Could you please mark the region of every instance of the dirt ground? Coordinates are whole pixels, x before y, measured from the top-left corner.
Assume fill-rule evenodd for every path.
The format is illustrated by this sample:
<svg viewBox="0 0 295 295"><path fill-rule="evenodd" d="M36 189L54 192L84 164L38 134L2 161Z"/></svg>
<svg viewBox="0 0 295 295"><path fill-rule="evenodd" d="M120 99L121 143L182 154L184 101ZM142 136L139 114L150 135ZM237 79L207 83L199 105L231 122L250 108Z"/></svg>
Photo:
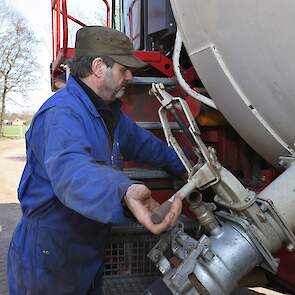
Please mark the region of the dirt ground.
<svg viewBox="0 0 295 295"><path fill-rule="evenodd" d="M7 288L6 271L6 259L8 246L13 230L21 215L19 203L17 197L17 188L25 162L25 143L24 139L14 140L10 140L0 140L0 295L4 295L8 294ZM245 289L240 289L233 293L236 295L263 294L271 295L280 294L279 293L261 288L256 288L252 291Z"/></svg>
<svg viewBox="0 0 295 295"><path fill-rule="evenodd" d="M6 139L8 140L1 140L0 143L0 190L0 204L7 203L18 203L16 191L23 168L25 164L25 143L24 139L12 140Z"/></svg>

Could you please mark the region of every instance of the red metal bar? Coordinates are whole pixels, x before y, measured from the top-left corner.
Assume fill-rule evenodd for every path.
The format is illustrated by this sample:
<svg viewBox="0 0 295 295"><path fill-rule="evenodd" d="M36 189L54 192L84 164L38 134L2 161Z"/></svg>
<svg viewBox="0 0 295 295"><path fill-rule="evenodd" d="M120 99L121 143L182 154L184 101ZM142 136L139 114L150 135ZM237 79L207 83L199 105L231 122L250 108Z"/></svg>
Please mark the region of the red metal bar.
<svg viewBox="0 0 295 295"><path fill-rule="evenodd" d="M83 27L84 26L85 26L87 25L83 23L74 17L68 14L67 13L67 18L80 25ZM61 13L63 15L65 15L62 10Z"/></svg>
<svg viewBox="0 0 295 295"><path fill-rule="evenodd" d="M60 49L60 34L61 36L60 27L60 0L57 0L56 7L56 49L55 51L57 56L57 53Z"/></svg>
<svg viewBox="0 0 295 295"><path fill-rule="evenodd" d="M134 50L133 53L134 55L147 62L160 62L161 60L161 53L158 51L146 51Z"/></svg>
<svg viewBox="0 0 295 295"><path fill-rule="evenodd" d="M69 19L82 27L86 25L82 22L74 17L68 14L67 9L67 0L51 0L51 8L52 16L51 14L52 28L52 57L53 57L51 69L52 81L53 88L55 88L55 82L59 80L61 76L64 76L65 69L62 65L67 60L72 58L74 54L74 48L68 48L68 21ZM107 27L110 27L111 22L110 21L111 15L110 11L110 6L107 0L102 0L106 6L107 20Z"/></svg>
<svg viewBox="0 0 295 295"><path fill-rule="evenodd" d="M68 47L68 22L67 7L66 0L62 0L62 5L63 27L63 48L64 54L66 54Z"/></svg>
<svg viewBox="0 0 295 295"><path fill-rule="evenodd" d="M55 46L54 31L55 31L54 24L54 13L55 13L54 9L53 2L55 2L55 0L52 1L51 13L51 17L52 31L52 60L56 59L55 58Z"/></svg>
<svg viewBox="0 0 295 295"><path fill-rule="evenodd" d="M133 36L133 16L132 14L133 8L137 0L133 0L130 6L129 5L128 14L129 21L130 33L130 39L132 43L137 37L138 39L139 35L138 33L136 36Z"/></svg>
<svg viewBox="0 0 295 295"><path fill-rule="evenodd" d="M142 60L148 63L160 71L168 77L172 77L174 76L173 65L171 60L165 56L163 55L158 51L157 52L151 51L139 51L135 50L134 52L133 50L133 54L138 57Z"/></svg>
<svg viewBox="0 0 295 295"><path fill-rule="evenodd" d="M110 28L110 8L109 4L107 0L103 0L104 4L105 3L107 11L107 27Z"/></svg>
<svg viewBox="0 0 295 295"><path fill-rule="evenodd" d="M67 53L67 55L64 55L60 50L56 58L52 64L52 71L53 73L58 70L58 67L67 59L71 59L74 55L74 48L68 48Z"/></svg>
<svg viewBox="0 0 295 295"><path fill-rule="evenodd" d="M51 0L52 16L52 29L53 27L52 35L52 39L53 61L56 59L61 49L63 50L65 55L67 55L68 47L68 19L69 19L81 26L85 26L86 24L80 21L76 18L72 16L67 13L67 0ZM107 0L102 0L106 6L107 16L107 27L110 27L110 6ZM62 31L61 33L61 16L62 18ZM63 38L62 45L62 49L61 46L61 38Z"/></svg>

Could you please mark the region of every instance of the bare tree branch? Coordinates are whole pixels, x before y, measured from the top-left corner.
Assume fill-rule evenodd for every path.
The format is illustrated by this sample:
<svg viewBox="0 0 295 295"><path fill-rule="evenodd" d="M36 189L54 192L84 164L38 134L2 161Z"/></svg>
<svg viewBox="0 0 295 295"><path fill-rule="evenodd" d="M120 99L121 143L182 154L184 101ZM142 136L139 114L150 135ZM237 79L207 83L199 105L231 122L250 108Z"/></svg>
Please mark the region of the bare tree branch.
<svg viewBox="0 0 295 295"><path fill-rule="evenodd" d="M15 93L21 94L24 98L28 92L36 87L38 67L34 50L38 42L33 33L31 32L26 23L22 18L12 11L0 0L0 19L1 23L0 34L0 103L1 107L0 112L0 135L2 132L3 119L5 114L5 107L8 100L19 105L22 104L17 103L12 99L10 94Z"/></svg>

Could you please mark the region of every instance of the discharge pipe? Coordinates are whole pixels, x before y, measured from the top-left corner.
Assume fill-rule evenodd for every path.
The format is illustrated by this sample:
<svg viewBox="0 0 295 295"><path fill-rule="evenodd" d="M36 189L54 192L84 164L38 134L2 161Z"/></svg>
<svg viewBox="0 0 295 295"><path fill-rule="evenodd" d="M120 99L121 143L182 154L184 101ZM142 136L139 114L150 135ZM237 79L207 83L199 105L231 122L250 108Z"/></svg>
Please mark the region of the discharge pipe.
<svg viewBox="0 0 295 295"><path fill-rule="evenodd" d="M295 160L289 168L264 189L258 196L259 198L272 201L276 209L289 227L294 233L295 229Z"/></svg>

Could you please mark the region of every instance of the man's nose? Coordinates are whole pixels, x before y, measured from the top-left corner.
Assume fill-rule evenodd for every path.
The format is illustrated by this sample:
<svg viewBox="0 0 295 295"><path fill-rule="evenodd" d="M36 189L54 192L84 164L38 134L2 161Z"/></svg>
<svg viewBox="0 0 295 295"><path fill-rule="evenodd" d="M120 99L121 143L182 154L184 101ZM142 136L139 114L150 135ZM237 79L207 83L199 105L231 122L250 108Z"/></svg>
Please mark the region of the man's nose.
<svg viewBox="0 0 295 295"><path fill-rule="evenodd" d="M133 76L131 71L128 69L125 73L125 80L128 81L132 80Z"/></svg>

